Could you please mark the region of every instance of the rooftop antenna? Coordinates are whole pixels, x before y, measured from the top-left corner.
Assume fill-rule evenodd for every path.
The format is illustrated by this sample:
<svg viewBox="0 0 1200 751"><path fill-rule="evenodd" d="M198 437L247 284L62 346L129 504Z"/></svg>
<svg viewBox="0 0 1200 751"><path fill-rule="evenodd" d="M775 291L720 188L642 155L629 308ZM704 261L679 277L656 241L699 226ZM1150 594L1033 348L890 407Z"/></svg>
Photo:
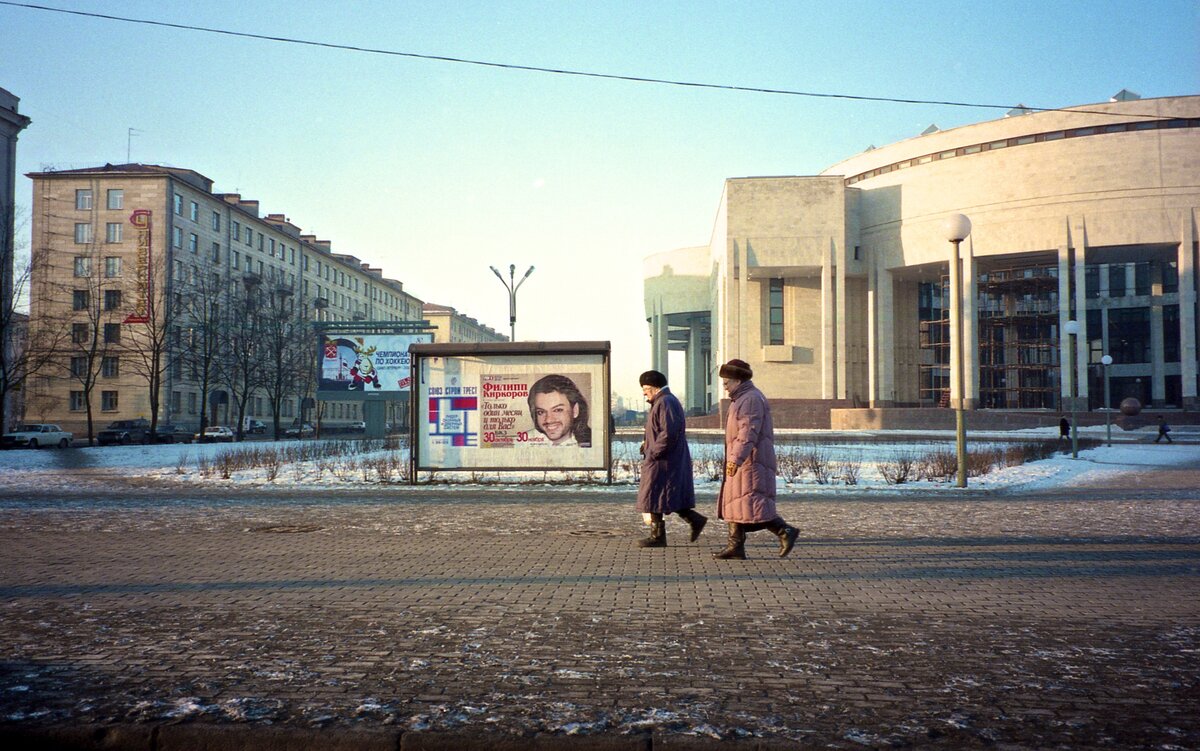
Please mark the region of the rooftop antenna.
<svg viewBox="0 0 1200 751"><path fill-rule="evenodd" d="M131 164L131 144L132 138L136 135L141 135L144 131L131 127L127 128L127 155L126 164Z"/></svg>

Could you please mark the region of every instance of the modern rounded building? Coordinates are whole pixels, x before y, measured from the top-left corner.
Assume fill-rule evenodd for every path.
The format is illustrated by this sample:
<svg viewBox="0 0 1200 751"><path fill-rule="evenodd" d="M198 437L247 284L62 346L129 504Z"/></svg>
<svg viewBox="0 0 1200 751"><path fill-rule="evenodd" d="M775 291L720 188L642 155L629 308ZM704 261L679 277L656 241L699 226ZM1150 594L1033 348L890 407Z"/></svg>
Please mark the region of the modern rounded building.
<svg viewBox="0 0 1200 751"><path fill-rule="evenodd" d="M657 254L645 260L644 291L655 368L666 371L668 349L686 350L686 405L692 413L710 412L723 395L714 369L734 356L747 361L786 425L828 426L831 408L947 407L957 403L958 389L951 390L952 354L961 300L964 404L968 409L1046 411L1095 409L1114 405L1130 395L1152 408L1197 410L1197 221L1200 210L1200 96L1138 99L1124 92L1110 102L1042 112L1017 109L1000 119L926 134L852 156L815 176L733 178L725 182L709 245ZM947 236L947 220L959 213L970 219L970 233L959 245L961 290L949 285L955 246Z"/></svg>

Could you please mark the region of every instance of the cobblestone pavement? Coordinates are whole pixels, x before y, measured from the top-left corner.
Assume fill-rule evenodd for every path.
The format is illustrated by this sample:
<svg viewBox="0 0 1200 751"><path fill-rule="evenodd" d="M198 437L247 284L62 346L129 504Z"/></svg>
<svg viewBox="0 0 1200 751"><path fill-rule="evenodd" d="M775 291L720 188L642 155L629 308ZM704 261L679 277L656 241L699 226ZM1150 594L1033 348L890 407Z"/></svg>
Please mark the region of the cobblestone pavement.
<svg viewBox="0 0 1200 751"><path fill-rule="evenodd" d="M0 735L66 727L115 725L136 736L138 729L231 726L264 733L271 727L320 729L319 734L390 730L383 738L521 740L649 738L640 748L703 746L705 739L778 741L805 747L1200 748L1200 491L1200 471L1137 478L1128 495L1106 488L1032 497L783 499L780 512L803 531L793 555L779 560L774 536L752 533L745 562L711 560L724 531L714 522L694 546L677 518L668 522L668 550L638 550L632 541L645 532L632 508L633 492L406 489L346 500L300 493L215 497L210 493L159 502L165 492L146 488L60 499L7 499L0 515Z"/></svg>

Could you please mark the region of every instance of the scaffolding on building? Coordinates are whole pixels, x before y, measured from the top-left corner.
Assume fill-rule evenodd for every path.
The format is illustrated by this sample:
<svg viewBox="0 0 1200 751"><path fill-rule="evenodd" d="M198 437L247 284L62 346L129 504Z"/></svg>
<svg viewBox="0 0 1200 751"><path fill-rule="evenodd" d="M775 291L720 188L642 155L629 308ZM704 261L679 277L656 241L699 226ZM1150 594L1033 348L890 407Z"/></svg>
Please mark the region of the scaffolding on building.
<svg viewBox="0 0 1200 751"><path fill-rule="evenodd" d="M1004 265L981 272L977 279L977 362L979 381L978 407L996 409L1053 409L1059 405L1060 379L1058 328L1058 268L1053 263ZM923 300L920 325L920 397L922 405L950 407L950 347L949 278L942 274L938 284L929 284L928 300Z"/></svg>

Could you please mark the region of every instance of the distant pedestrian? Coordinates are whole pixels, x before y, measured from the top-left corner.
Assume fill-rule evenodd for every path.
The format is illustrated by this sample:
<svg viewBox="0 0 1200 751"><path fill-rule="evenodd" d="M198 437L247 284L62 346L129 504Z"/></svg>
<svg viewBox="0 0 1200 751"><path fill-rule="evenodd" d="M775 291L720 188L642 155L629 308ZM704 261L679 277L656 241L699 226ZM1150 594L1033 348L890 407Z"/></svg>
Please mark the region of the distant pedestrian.
<svg viewBox="0 0 1200 751"><path fill-rule="evenodd" d="M639 377L643 393L650 406L645 425L645 438L642 449L643 457L637 505L637 510L650 516L650 537L639 540L639 547L666 547L665 515L676 513L691 525L690 541L696 542L708 519L694 510L695 502L692 462L686 436L685 415L682 405L668 388L666 375L651 369Z"/></svg>
<svg viewBox="0 0 1200 751"><path fill-rule="evenodd" d="M1160 415L1158 418L1158 433L1154 442L1157 443L1164 438L1170 443L1174 443L1169 434L1171 429L1166 422L1164 417Z"/></svg>
<svg viewBox="0 0 1200 751"><path fill-rule="evenodd" d="M772 417L767 399L751 380L753 374L750 365L740 359L734 359L721 366L719 372L723 386L731 400L725 432L725 474L718 500L718 517L728 522L728 544L725 549L713 554L715 559L745 559L745 533L765 528L777 535L780 541L780 557L786 556L792 550L800 530L788 525L776 512L776 463Z"/></svg>
<svg viewBox="0 0 1200 751"><path fill-rule="evenodd" d="M1065 417L1060 420L1059 426L1060 432L1060 440L1068 440L1070 436L1070 423Z"/></svg>

